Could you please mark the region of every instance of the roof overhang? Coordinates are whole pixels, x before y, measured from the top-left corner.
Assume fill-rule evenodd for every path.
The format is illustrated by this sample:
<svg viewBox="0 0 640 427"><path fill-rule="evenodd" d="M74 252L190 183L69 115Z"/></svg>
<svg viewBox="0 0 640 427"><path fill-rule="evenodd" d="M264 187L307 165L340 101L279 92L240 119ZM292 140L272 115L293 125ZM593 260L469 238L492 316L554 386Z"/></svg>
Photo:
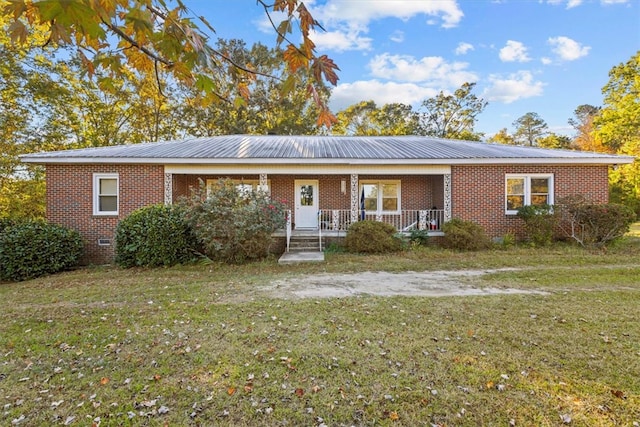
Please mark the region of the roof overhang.
<svg viewBox="0 0 640 427"><path fill-rule="evenodd" d="M529 165L615 165L633 163L635 157L629 156L595 155L591 157L547 157L541 158L529 157L507 158L471 158L465 159L453 158L431 159L357 159L293 158L191 158L142 158L86 157L61 156L51 157L44 155L32 154L21 156L21 161L26 163L43 164L132 164L159 165L196 165L209 166L222 165L226 166L233 165L323 165L331 166L342 165L452 165L506 165L510 164Z"/></svg>

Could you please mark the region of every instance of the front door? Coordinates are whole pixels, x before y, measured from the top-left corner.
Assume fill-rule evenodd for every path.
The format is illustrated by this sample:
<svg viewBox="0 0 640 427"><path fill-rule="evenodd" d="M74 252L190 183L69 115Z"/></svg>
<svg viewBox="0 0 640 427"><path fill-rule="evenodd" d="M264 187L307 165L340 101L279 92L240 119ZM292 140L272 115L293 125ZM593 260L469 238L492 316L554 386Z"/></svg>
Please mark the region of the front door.
<svg viewBox="0 0 640 427"><path fill-rule="evenodd" d="M318 225L318 180L296 180L295 183L296 194L295 217L295 229L317 229Z"/></svg>

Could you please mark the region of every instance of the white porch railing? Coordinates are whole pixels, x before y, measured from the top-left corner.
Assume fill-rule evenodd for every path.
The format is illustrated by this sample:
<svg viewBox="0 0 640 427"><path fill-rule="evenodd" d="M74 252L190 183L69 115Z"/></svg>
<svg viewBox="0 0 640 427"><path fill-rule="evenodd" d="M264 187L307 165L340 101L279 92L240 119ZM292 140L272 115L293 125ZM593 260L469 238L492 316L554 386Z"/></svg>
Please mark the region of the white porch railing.
<svg viewBox="0 0 640 427"><path fill-rule="evenodd" d="M291 210L287 210L285 214L286 216L285 234L286 236L286 252L289 252L290 242L292 231L292 225Z"/></svg>
<svg viewBox="0 0 640 427"><path fill-rule="evenodd" d="M443 209L428 209L424 210L404 210L392 213L377 213L371 212L359 213L357 220L365 219L383 222L391 224L400 232L408 232L416 230L441 231L441 227L444 222L445 212ZM351 223L356 221L351 221L351 210L343 210L323 209L318 212L320 230L346 230Z"/></svg>

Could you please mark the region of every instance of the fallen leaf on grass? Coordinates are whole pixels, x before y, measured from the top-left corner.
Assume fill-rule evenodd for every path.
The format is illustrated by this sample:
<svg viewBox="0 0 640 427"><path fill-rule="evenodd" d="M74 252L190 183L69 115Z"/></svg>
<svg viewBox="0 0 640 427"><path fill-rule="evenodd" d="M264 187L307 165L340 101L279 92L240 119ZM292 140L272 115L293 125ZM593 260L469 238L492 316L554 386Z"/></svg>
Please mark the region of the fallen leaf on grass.
<svg viewBox="0 0 640 427"><path fill-rule="evenodd" d="M613 390L612 388L611 393L616 397L622 399L626 399L626 397L623 391L617 390Z"/></svg>
<svg viewBox="0 0 640 427"><path fill-rule="evenodd" d="M304 389L300 388L297 388L295 391L296 396L301 397L303 397L305 392L304 393Z"/></svg>
<svg viewBox="0 0 640 427"><path fill-rule="evenodd" d="M105 385L109 383L110 379L107 377L102 377L100 381L101 386L102 385Z"/></svg>
<svg viewBox="0 0 640 427"><path fill-rule="evenodd" d="M236 388L234 387L231 387L227 388L227 394L230 396L234 395L236 391Z"/></svg>
<svg viewBox="0 0 640 427"><path fill-rule="evenodd" d="M399 419L399 415L395 411L391 411L389 415L389 419L392 419L390 420L395 421Z"/></svg>

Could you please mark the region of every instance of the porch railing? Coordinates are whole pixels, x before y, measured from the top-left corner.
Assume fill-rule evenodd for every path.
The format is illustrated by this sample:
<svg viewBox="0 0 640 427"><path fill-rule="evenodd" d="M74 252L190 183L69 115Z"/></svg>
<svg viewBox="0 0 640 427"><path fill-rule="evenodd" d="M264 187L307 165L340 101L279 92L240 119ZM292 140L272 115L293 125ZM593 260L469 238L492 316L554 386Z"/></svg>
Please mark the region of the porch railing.
<svg viewBox="0 0 640 427"><path fill-rule="evenodd" d="M285 214L286 214L285 236L286 236L286 252L289 252L290 242L292 231L292 225L291 210L287 210Z"/></svg>
<svg viewBox="0 0 640 427"><path fill-rule="evenodd" d="M444 222L445 214L443 209L428 209L426 210L404 210L392 213L359 212L357 220L364 219L388 223L394 226L398 232L408 232L415 230L441 231L441 227ZM319 224L321 230L346 230L351 223L351 210L320 209L319 214Z"/></svg>

